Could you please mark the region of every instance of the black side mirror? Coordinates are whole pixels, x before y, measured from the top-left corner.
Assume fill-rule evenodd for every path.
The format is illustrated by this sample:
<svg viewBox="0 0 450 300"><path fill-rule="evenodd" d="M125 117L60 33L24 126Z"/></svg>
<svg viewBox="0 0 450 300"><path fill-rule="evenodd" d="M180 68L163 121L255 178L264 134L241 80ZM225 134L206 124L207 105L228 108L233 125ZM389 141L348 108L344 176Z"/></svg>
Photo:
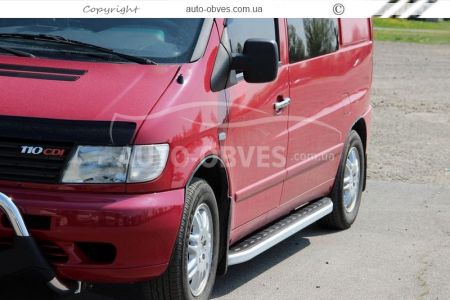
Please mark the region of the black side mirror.
<svg viewBox="0 0 450 300"><path fill-rule="evenodd" d="M233 54L231 69L238 71L243 71L245 81L252 83L264 83L274 81L277 77L279 56L277 43L273 41L261 39L250 39L245 42L243 54Z"/></svg>

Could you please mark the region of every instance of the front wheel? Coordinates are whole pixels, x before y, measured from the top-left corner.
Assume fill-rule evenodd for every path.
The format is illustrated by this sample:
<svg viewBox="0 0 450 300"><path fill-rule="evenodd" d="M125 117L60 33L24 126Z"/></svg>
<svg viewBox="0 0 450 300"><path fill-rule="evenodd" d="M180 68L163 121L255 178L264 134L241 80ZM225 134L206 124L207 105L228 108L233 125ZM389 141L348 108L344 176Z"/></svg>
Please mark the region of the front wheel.
<svg viewBox="0 0 450 300"><path fill-rule="evenodd" d="M149 282L146 289L146 299L150 300L165 300L174 299L197 300L209 299L215 280L218 262L219 242L219 218L218 209L215 196L213 191L206 181L199 179L194 179L194 182L186 189L185 204L184 211L178 236L174 249L171 261L167 270L162 276Z"/></svg>
<svg viewBox="0 0 450 300"><path fill-rule="evenodd" d="M332 191L331 196L333 203L333 209L332 213L324 218L322 223L326 226L333 229L348 229L354 222L358 213L362 195L363 183L365 176L365 154L363 145L360 137L357 132L352 130L348 138L345 146L336 178Z"/></svg>

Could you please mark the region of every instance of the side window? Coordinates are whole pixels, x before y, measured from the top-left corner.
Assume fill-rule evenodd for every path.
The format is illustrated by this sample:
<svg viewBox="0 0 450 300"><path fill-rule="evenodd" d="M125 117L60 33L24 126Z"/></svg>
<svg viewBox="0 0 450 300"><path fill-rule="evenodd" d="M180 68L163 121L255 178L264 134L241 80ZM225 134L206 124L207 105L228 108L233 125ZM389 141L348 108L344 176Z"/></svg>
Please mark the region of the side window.
<svg viewBox="0 0 450 300"><path fill-rule="evenodd" d="M288 19L288 31L289 53L289 59L290 63L294 63L300 61L334 52L338 50L338 23L337 19L325 18L321 19L315 18L306 18L304 19Z"/></svg>
<svg viewBox="0 0 450 300"><path fill-rule="evenodd" d="M231 18L227 20L227 27L233 53L242 53L244 45L246 40L252 38L260 38L277 41L278 45L278 19L247 19L237 18L235 19Z"/></svg>

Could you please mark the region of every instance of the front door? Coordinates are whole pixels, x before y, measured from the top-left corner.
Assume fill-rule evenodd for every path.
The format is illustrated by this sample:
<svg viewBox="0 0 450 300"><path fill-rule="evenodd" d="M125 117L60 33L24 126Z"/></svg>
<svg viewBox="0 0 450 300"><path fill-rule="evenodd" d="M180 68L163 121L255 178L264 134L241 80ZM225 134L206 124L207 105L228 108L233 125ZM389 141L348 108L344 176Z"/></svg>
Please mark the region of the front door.
<svg viewBox="0 0 450 300"><path fill-rule="evenodd" d="M288 107L276 113L274 106L276 102L288 97L288 67L280 65L277 80L269 83L253 84L245 82L242 74L237 74L238 83L226 90L229 101L229 124L224 150L228 165L234 194L235 204L232 226L233 230L255 219L278 206L281 198L282 187L285 176L285 159L287 151L288 136L287 131ZM279 23L278 19L227 19L227 28L233 52L242 52L246 40L252 38L262 38L278 41L278 33Z"/></svg>

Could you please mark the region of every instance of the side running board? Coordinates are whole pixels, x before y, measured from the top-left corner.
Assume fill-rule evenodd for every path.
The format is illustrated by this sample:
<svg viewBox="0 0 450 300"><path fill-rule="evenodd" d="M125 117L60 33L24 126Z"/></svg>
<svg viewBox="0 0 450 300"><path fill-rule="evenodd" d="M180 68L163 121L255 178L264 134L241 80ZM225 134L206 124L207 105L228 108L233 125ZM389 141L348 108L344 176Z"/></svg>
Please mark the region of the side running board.
<svg viewBox="0 0 450 300"><path fill-rule="evenodd" d="M279 243L318 220L331 213L333 209L333 204L331 198L323 198L295 211L283 219L231 247L228 253L228 265L233 265L245 262L250 260Z"/></svg>

